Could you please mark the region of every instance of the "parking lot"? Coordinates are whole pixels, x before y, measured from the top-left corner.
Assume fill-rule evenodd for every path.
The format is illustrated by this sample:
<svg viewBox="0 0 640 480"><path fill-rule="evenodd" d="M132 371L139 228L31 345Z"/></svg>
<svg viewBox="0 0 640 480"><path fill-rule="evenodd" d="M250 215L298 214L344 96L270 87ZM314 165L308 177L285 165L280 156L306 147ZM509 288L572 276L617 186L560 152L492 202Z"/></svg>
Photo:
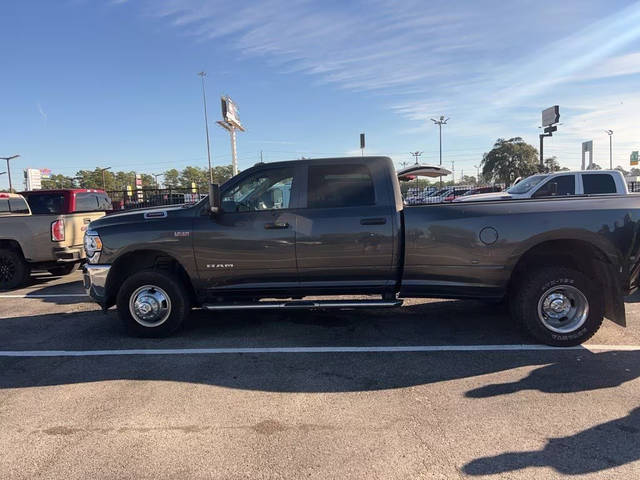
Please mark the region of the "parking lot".
<svg viewBox="0 0 640 480"><path fill-rule="evenodd" d="M579 478L638 478L640 474L640 353L639 298L628 298L626 330L608 321L586 348L566 349L533 346L509 320L504 307L469 301L424 300L408 302L404 307L390 310L217 313L195 311L183 331L168 339L137 339L126 337L112 309L105 315L84 296L80 271L64 278L40 275L25 289L0 293L0 336L3 340L0 383L0 468L3 478L185 478L495 478L556 478L561 474Z"/></svg>

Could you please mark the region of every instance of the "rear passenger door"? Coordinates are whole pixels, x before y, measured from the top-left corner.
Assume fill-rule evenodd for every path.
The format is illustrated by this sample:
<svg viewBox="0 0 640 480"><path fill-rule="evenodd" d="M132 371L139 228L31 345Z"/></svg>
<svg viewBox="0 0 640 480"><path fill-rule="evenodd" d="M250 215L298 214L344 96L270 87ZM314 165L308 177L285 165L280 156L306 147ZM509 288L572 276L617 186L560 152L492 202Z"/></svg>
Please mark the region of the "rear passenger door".
<svg viewBox="0 0 640 480"><path fill-rule="evenodd" d="M347 287L383 287L392 283L393 269L394 237L393 233L394 207L385 201L384 178L377 178L365 162L356 164L324 163L313 162L308 165L302 203L306 207L299 210L296 241L297 262L301 285L304 289L344 292L348 291Z"/></svg>

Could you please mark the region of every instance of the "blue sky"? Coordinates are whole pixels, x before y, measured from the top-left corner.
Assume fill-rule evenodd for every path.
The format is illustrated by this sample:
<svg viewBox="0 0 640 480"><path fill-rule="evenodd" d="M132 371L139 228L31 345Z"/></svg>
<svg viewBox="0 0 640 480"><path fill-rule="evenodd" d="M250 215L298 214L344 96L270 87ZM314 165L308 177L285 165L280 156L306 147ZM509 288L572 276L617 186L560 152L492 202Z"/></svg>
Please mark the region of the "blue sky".
<svg viewBox="0 0 640 480"><path fill-rule="evenodd" d="M229 135L214 123L219 117L219 95L228 93L237 103L247 132L238 135L239 168L255 164L262 149L266 160L358 154L359 132L367 132L367 153L390 155L398 163L410 160L409 151L422 150L424 163L437 163L438 137L430 118L443 114L451 118L444 130L443 155L446 167L454 160L456 173L471 173L497 137L521 136L537 147L541 108L560 104L563 126L545 145L546 155L557 155L563 166L580 167L580 142L593 139L595 161L608 166L608 138L603 129L614 129L614 164L628 166L630 150L640 148L640 2L618 1L391 1L331 1L269 0L233 3L208 0L96 0L4 2L0 8L3 25L0 86L0 156L20 154L12 169L16 178L25 167L46 167L69 176L81 168L100 166L154 173L191 164L206 166L199 70L206 70L214 164L230 164ZM1 175L0 188L7 185L6 175Z"/></svg>

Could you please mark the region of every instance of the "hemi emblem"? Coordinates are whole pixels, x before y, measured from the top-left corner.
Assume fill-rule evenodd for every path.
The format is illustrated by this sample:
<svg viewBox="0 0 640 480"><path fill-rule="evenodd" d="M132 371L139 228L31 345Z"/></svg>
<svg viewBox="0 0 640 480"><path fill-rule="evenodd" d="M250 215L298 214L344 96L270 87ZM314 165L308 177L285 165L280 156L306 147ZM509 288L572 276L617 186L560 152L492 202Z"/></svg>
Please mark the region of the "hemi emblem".
<svg viewBox="0 0 640 480"><path fill-rule="evenodd" d="M175 237L188 237L190 234L190 232L188 231L175 231L174 234Z"/></svg>

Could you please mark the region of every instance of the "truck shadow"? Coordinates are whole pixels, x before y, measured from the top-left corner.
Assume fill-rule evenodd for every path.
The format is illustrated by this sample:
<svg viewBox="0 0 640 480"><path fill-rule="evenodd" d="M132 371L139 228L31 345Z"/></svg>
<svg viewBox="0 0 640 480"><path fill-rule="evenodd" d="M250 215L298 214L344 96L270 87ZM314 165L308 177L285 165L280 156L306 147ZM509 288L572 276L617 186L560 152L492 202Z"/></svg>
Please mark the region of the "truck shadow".
<svg viewBox="0 0 640 480"><path fill-rule="evenodd" d="M500 474L530 467L550 467L560 474L567 475L579 475L598 472L640 460L640 407L633 410L627 415L593 427L569 436L549 439L544 448L536 451L512 452L476 459L461 468L464 473L475 476Z"/></svg>

